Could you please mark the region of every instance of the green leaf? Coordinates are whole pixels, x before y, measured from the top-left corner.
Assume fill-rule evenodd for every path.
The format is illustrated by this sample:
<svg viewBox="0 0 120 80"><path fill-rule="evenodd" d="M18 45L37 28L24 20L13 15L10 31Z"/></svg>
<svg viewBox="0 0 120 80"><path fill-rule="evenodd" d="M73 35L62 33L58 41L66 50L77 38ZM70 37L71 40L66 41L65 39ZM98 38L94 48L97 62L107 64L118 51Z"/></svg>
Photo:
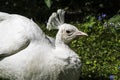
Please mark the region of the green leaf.
<svg viewBox="0 0 120 80"><path fill-rule="evenodd" d="M52 1L50 0L44 0L46 5L47 5L48 8L50 8L52 4Z"/></svg>
<svg viewBox="0 0 120 80"><path fill-rule="evenodd" d="M93 63L91 61L87 60L86 63L87 65Z"/></svg>

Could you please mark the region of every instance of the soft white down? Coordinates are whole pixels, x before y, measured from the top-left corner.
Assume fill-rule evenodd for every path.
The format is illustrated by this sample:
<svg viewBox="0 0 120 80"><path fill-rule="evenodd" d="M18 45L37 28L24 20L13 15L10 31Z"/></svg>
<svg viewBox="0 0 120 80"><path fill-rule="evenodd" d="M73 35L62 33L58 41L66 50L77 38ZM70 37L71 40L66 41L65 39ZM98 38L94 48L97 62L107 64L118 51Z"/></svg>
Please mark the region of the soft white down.
<svg viewBox="0 0 120 80"><path fill-rule="evenodd" d="M44 34L37 24L30 19L27 18L16 14L11 14L0 12L0 78L14 80L79 80L81 64L81 62L77 54L67 46L67 42L68 44L70 41L78 36L85 35L87 36L87 34L78 30L75 26L68 24L64 23L64 11L62 10L58 10L57 13L53 13L50 17L47 24L47 28L50 29L59 29L55 39L48 36Z"/></svg>

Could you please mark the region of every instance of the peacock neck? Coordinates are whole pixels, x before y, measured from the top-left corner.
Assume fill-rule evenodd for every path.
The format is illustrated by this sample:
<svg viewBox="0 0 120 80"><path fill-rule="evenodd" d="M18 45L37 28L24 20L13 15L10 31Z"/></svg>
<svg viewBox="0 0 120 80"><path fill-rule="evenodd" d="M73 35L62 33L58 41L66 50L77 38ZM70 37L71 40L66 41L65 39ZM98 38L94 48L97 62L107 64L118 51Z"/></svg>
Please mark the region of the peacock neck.
<svg viewBox="0 0 120 80"><path fill-rule="evenodd" d="M56 36L55 43L55 47L60 47L65 48L69 48L67 44L65 44L61 37L61 34L57 34Z"/></svg>

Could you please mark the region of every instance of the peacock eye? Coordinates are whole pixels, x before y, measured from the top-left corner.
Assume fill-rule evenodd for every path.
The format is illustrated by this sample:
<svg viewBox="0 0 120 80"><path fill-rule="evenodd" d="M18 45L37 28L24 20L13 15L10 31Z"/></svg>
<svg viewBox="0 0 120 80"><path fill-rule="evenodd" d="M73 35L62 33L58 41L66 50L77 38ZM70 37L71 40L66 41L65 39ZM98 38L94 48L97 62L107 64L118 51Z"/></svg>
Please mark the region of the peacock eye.
<svg viewBox="0 0 120 80"><path fill-rule="evenodd" d="M68 30L66 30L66 34L67 32L68 34L72 32Z"/></svg>

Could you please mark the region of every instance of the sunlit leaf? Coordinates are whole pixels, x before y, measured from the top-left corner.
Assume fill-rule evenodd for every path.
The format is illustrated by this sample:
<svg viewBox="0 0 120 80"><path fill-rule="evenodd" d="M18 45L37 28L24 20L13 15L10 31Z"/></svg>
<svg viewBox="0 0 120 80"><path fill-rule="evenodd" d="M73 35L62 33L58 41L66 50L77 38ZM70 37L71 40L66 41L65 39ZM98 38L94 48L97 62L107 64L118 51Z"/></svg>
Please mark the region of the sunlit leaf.
<svg viewBox="0 0 120 80"><path fill-rule="evenodd" d="M48 8L50 8L52 4L52 1L50 0L44 0L46 5L47 5Z"/></svg>

